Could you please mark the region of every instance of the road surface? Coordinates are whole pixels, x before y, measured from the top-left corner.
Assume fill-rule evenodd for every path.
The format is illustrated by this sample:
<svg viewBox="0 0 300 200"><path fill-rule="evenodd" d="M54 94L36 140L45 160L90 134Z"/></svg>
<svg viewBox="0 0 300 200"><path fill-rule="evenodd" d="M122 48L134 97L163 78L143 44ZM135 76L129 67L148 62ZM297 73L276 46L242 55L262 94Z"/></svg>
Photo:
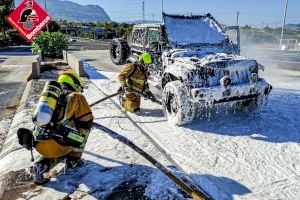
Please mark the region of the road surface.
<svg viewBox="0 0 300 200"><path fill-rule="evenodd" d="M0 49L0 108L1 113L0 118L0 122L4 114L4 109L8 106L13 107L17 105L20 97L21 97L24 87L31 72L31 65L33 60L36 56L31 53L30 47L10 47L6 48Z"/></svg>
<svg viewBox="0 0 300 200"><path fill-rule="evenodd" d="M241 53L241 54L251 58L255 58L267 67L274 67L284 69L289 69L296 70L300 71L300 51L290 51L270 50L262 49L246 48L242 48Z"/></svg>
<svg viewBox="0 0 300 200"><path fill-rule="evenodd" d="M192 179L216 199L300 199L299 188L300 150L299 144L300 140L298 133L300 129L300 120L298 116L300 101L300 66L297 62L298 53L277 52L256 52L255 57L258 61L266 66L266 71L259 74L274 86L267 105L258 111L246 113L240 113L230 107L206 108L193 123L182 127L172 127L167 123L160 106L146 101L142 102L142 112L136 115L131 115L140 126L144 128L154 140L161 145L178 164L189 174ZM97 69L104 70L97 76L97 72L93 71L88 73L98 87L110 94L116 91L118 87L116 70L110 62L109 66L104 63L109 63L109 57L103 57L97 54L98 65L92 65ZM102 119L101 122L113 128L120 126L124 119L111 116L114 111L113 105L107 102L97 106L94 111L98 119ZM264 55L271 56L272 63L267 63ZM287 61L286 65L280 65L276 58L280 61ZM253 57L254 54L247 53L246 56ZM89 64L95 63L87 60ZM126 126L120 127L127 130ZM112 72L107 72L109 68ZM117 97L114 102L118 102Z"/></svg>

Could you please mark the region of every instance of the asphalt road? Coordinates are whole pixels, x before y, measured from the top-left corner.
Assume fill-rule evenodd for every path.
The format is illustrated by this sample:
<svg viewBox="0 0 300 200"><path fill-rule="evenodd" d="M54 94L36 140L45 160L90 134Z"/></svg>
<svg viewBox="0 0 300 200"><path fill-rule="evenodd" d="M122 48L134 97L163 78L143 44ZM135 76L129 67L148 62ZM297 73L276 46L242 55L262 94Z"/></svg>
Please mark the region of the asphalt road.
<svg viewBox="0 0 300 200"><path fill-rule="evenodd" d="M10 47L0 49L0 122L3 117L8 117L11 113L16 107L17 106L26 84L28 78L31 73L31 64L33 60L36 56L31 53L30 47Z"/></svg>
<svg viewBox="0 0 300 200"><path fill-rule="evenodd" d="M86 62L100 70L104 71L113 72L119 72L122 66L123 65L116 65L111 61L109 51L107 50L86 50L84 51L73 51L72 54L78 58Z"/></svg>
<svg viewBox="0 0 300 200"><path fill-rule="evenodd" d="M100 40L84 39L80 39L76 38L76 42L69 42L69 46L68 50L72 51L89 50L104 50L109 49L110 44L111 40Z"/></svg>
<svg viewBox="0 0 300 200"><path fill-rule="evenodd" d="M255 59L267 67L294 70L300 71L300 51L287 51L273 50L267 49L247 48L242 48L241 53L243 55Z"/></svg>
<svg viewBox="0 0 300 200"><path fill-rule="evenodd" d="M14 55L32 55L31 48L31 46L14 46L16 47L12 47L0 48L0 56L5 56L5 55L9 56Z"/></svg>

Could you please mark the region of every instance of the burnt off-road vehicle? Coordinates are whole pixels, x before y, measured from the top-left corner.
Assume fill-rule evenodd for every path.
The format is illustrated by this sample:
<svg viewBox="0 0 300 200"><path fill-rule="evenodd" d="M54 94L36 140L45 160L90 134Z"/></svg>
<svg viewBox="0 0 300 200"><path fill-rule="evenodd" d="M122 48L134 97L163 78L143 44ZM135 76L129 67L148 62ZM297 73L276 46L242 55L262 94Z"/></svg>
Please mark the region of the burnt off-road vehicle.
<svg viewBox="0 0 300 200"><path fill-rule="evenodd" d="M132 32L131 47L125 40L115 39L111 45L111 55L112 61L116 64L124 64L126 61L135 62L140 54L144 52L148 52L152 54L154 62L148 69L150 74L148 79L150 87L153 93L161 95L163 108L168 121L177 125L188 123L195 117L197 107L210 106L220 103L230 102L240 108L251 106L257 107L264 103L272 89L271 85L258 75L259 70L265 68L254 60L240 56L239 31L239 27L234 26L222 28L220 24L209 14L202 16L184 16L164 14L164 24L151 24L135 25ZM229 30L233 31L236 35L236 42L230 39L227 34Z"/></svg>

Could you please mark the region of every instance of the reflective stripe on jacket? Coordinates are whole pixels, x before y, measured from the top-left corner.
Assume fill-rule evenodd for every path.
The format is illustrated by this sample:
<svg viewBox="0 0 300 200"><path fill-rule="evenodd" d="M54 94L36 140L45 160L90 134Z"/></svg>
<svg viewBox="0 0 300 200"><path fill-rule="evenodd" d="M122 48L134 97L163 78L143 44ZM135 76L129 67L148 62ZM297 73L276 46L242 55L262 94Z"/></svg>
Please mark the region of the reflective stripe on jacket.
<svg viewBox="0 0 300 200"><path fill-rule="evenodd" d="M92 126L93 116L90 107L85 98L82 94L75 92L71 92L73 93L68 94L66 98L66 105L64 109L60 112L58 117L59 121L60 124L64 124L67 123L67 125L75 127L80 131L80 129L85 129L90 130Z"/></svg>

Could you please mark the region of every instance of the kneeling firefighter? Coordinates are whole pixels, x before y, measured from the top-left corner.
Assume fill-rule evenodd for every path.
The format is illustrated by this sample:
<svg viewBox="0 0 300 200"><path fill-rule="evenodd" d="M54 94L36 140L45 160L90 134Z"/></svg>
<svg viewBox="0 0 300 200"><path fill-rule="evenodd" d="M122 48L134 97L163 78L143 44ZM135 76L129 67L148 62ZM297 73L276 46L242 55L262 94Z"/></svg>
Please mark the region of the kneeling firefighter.
<svg viewBox="0 0 300 200"><path fill-rule="evenodd" d="M90 107L85 98L82 94L83 90L83 82L77 74L71 71L66 71L60 75L57 81L51 81L47 83L39 100L39 102L33 114L33 121L36 125L33 133L25 129L19 129L18 134L20 144L29 149L35 148L37 152L41 155L41 159L40 159L34 163L30 170L33 176L34 180L37 184L43 184L48 180L44 178L44 173L46 173L60 162L65 162L65 170L71 170L80 167L84 164L81 157L84 150L93 121L93 116Z"/></svg>
<svg viewBox="0 0 300 200"><path fill-rule="evenodd" d="M121 104L123 108L127 111L132 112L136 112L140 111L140 95L151 100L155 100L155 96L150 92L148 83L147 82L147 77L148 73L147 69L150 64L152 64L152 56L148 53L144 53L139 56L137 63L129 63L124 66L120 73L118 77L120 83L125 94L121 98Z"/></svg>

